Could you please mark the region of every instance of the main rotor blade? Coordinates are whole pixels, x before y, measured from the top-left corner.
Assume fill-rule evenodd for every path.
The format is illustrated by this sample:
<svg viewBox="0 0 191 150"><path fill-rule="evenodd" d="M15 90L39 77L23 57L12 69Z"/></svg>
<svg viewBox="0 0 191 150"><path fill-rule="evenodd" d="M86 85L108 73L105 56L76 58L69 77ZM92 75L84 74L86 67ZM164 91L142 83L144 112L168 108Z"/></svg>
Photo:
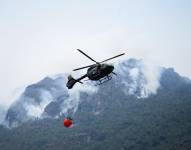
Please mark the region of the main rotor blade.
<svg viewBox="0 0 191 150"><path fill-rule="evenodd" d="M108 59L105 60L99 63L102 63L115 58L118 57L119 57L125 54L126 53L122 53L122 54L117 55Z"/></svg>
<svg viewBox="0 0 191 150"><path fill-rule="evenodd" d="M90 65L78 68L73 70L74 71L80 70L86 68L94 66L95 64L91 65Z"/></svg>
<svg viewBox="0 0 191 150"><path fill-rule="evenodd" d="M78 51L87 57L94 62L98 64L99 63L92 58L83 52L82 50L78 49L77 48Z"/></svg>

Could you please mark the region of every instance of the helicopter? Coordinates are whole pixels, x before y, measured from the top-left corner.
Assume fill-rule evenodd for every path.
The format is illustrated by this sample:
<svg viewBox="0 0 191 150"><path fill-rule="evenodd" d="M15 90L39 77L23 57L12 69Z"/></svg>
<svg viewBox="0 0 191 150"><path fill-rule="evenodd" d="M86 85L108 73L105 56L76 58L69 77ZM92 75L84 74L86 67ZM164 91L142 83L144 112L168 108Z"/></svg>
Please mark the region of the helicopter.
<svg viewBox="0 0 191 150"><path fill-rule="evenodd" d="M84 83L80 81L86 77L90 80L93 81L97 81L99 82L98 86L99 85L112 79L111 73L112 74L117 75L114 71L113 73L114 67L115 66L108 64L104 63L106 62L117 57L119 57L123 55L125 55L125 53L123 53L99 62L96 61L81 50L80 49L76 49L96 64L89 65L72 70L75 71L83 69L88 68L86 74L77 79L74 79L70 74L68 77L68 81L66 85L68 89L72 89L75 84L76 83L78 82L82 84Z"/></svg>

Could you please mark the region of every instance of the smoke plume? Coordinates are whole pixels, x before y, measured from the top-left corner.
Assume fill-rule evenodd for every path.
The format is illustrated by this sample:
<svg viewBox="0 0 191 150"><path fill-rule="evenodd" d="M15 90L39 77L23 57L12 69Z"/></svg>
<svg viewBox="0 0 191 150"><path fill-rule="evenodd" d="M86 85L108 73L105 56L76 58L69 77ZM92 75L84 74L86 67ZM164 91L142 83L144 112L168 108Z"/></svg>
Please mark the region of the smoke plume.
<svg viewBox="0 0 191 150"><path fill-rule="evenodd" d="M136 95L138 99L139 98L145 98L152 94L156 94L157 92L157 90L160 86L160 80L161 72L161 68L154 65L145 61L141 60L130 59L127 61L125 61L116 65L117 67L117 71L120 75L122 82L126 87L124 90L124 92L130 95Z"/></svg>

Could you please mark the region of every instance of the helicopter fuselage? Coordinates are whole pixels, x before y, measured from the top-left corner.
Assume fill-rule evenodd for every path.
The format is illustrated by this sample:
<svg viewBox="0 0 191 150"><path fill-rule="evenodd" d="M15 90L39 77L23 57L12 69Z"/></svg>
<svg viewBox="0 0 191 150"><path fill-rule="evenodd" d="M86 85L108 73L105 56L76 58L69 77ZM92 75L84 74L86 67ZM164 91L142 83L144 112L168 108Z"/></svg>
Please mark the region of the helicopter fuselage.
<svg viewBox="0 0 191 150"><path fill-rule="evenodd" d="M77 49L77 50L88 58L95 63L95 64L82 67L72 70L75 71L83 69L88 68L87 73L79 78L78 79L74 79L70 74L68 77L68 81L66 85L69 88L67 89L71 89L75 84L76 83L78 82L82 84L84 83L80 81L87 77L89 80L98 81L99 81L101 85L103 83L105 78L108 79L107 81L112 79L113 78L109 75L112 73L116 75L116 74L114 71L113 73L114 67L113 65L106 64L105 62L110 60L121 56L125 54L125 53L120 54L110 58L104 60L100 62L97 61L92 58L82 51L83 50Z"/></svg>
<svg viewBox="0 0 191 150"><path fill-rule="evenodd" d="M91 80L99 80L104 77L109 75L109 74L113 72L114 68L114 67L113 65L103 64L96 65L98 64L95 65L91 67L87 70L87 77Z"/></svg>

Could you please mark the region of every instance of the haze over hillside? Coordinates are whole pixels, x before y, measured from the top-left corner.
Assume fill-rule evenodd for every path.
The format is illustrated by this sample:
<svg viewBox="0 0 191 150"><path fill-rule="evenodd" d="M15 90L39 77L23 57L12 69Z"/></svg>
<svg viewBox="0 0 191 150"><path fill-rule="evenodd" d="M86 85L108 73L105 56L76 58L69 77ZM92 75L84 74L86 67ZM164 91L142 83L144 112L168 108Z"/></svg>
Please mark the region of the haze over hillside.
<svg viewBox="0 0 191 150"><path fill-rule="evenodd" d="M148 64L141 60L129 59L115 65L115 72L118 74L112 80L100 86L94 86L91 81L83 85L77 84L72 90L68 90L65 86L67 79L67 75L63 74L53 78L47 77L37 83L27 86L23 94L19 97L17 101L11 105L6 114L2 124L10 128L0 127L0 146L5 150L29 149L34 150L39 149L54 150L61 150L65 147L70 150L79 149L103 149L138 150L142 149L171 150L187 150L191 148L190 139L191 141L191 134L190 130L191 126L190 112L191 100L191 81L187 78L181 76L175 72L173 68L166 68L158 67ZM63 128L63 118L69 115L74 119L74 126L70 129Z"/></svg>
<svg viewBox="0 0 191 150"><path fill-rule="evenodd" d="M25 90L10 107L7 112L5 118L4 122L2 118L2 123L8 126L16 126L23 122L31 119L40 118L46 118L48 117L53 118L57 118L61 115L73 115L77 111L78 107L82 100L79 98L81 93L85 93L88 95L96 94L102 86L113 84L118 85L119 90L125 93L127 96L132 95L139 99L147 98L152 95L156 95L159 88L161 88L161 79L166 80L165 82L170 82L169 85L173 85L172 88L177 84L184 82L190 82L190 80L184 77L180 77L172 68L168 69L152 65L145 62L143 60L129 59L115 65L115 71L117 74L117 76L113 76L113 80L108 83L104 85L98 86L94 86L97 82L90 82L85 81L85 84L82 85L76 84L73 90L69 90L66 88L67 74L62 74L58 75L53 78L47 77L37 83L27 86ZM84 73L78 72L77 77ZM108 94L116 90L113 88L112 91L108 91ZM5 115L5 110L2 110L2 115Z"/></svg>

